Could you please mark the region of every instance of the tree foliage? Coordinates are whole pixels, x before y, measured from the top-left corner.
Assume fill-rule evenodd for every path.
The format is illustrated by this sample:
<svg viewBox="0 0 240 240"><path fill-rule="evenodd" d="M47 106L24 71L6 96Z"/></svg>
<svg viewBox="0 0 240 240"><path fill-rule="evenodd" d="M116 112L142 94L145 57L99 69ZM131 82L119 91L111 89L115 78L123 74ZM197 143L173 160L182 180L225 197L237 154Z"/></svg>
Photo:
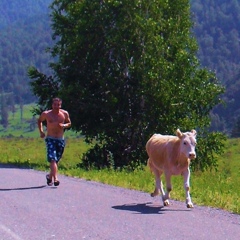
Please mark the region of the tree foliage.
<svg viewBox="0 0 240 240"><path fill-rule="evenodd" d="M127 166L133 169L146 162L145 143L153 133L173 134L177 128L186 131L196 128L201 140L201 133L205 140L200 141L199 152L205 160L201 166L197 160L195 164L201 169L212 165L215 153L220 153L222 149L222 136L207 133L206 129L210 124L209 114L213 107L220 102L220 95L224 91L213 73L204 68L200 67L196 56L197 48L196 41L192 34L192 23L190 17L190 11L189 0L179 0L172 4L168 1L159 0L149 1L135 0L131 1L125 0L80 0L76 1L56 0L52 4L52 27L56 43L50 50L53 57L59 59L54 63L50 64L54 72L53 76L46 76L32 67L29 71L33 92L39 99L39 106L43 108L50 107L48 102L50 97L57 95L63 99L63 107L69 111L71 117L73 129L82 132L86 137L86 141L94 144L93 148L86 153L83 159L83 166L88 167L120 167ZM42 89L47 82L48 89Z"/></svg>
<svg viewBox="0 0 240 240"><path fill-rule="evenodd" d="M213 118L211 119L212 125L211 130L226 132L230 135L239 117L239 86L240 44L239 40L240 20L240 2L236 0L221 1L213 0L190 0L192 18L194 22L193 30L199 45L198 57L202 65L215 72L218 79L226 88L226 92L222 95L222 99L226 102L225 106L220 105L214 108L212 114ZM14 93L14 101L19 104L22 100L23 104L35 102L36 98L32 94L28 86L29 80L26 73L28 66L33 65L40 71L49 74L48 64L50 60L49 54L44 51L48 46L52 46L51 32L49 17L49 11L48 7L52 0L0 0L0 7L0 81L2 89L5 93Z"/></svg>

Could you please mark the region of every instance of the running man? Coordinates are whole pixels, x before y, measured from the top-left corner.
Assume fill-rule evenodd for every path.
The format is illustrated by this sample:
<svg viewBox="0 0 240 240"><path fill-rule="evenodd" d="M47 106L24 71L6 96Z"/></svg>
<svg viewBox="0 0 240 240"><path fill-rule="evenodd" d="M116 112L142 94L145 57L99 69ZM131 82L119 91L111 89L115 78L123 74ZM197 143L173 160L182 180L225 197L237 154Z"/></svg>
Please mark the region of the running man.
<svg viewBox="0 0 240 240"><path fill-rule="evenodd" d="M64 129L71 127L71 122L68 111L61 109L62 100L58 98L54 98L52 101L52 109L42 112L38 120L38 128L40 133L40 137L45 139L46 146L47 150L47 160L50 164L50 173L46 175L47 184L50 186L53 184L57 187L60 183L57 176L58 168L58 163L60 160L64 151L65 146L64 133ZM46 121L47 125L47 134L45 135L42 122Z"/></svg>

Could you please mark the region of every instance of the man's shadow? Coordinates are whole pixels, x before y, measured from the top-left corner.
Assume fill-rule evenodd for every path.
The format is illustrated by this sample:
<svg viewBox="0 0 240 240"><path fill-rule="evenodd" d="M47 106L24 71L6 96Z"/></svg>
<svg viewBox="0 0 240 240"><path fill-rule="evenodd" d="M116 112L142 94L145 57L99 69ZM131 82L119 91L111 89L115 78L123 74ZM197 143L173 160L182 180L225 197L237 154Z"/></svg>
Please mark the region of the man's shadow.
<svg viewBox="0 0 240 240"><path fill-rule="evenodd" d="M40 186L27 187L13 188L6 188L4 189L0 188L0 191L20 191L18 190L22 191L20 190L26 190L39 189L44 188L48 185L42 185Z"/></svg>

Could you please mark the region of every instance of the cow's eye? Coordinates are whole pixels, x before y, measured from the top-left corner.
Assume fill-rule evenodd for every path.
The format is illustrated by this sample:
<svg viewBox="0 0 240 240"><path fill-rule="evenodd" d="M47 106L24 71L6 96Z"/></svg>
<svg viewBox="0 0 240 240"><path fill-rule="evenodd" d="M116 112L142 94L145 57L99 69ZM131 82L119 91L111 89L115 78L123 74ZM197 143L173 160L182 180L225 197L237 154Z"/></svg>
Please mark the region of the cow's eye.
<svg viewBox="0 0 240 240"><path fill-rule="evenodd" d="M182 144L187 145L187 142L185 142Z"/></svg>

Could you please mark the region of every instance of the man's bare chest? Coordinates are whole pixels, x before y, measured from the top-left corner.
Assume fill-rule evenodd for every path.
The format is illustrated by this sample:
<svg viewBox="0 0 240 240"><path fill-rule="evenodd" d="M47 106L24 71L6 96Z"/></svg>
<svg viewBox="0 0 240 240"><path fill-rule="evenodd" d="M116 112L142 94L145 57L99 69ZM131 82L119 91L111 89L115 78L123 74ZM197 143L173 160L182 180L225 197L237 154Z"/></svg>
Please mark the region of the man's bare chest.
<svg viewBox="0 0 240 240"><path fill-rule="evenodd" d="M60 123L64 122L65 118L64 114L63 113L59 113L57 114L49 114L47 117L47 122L51 124L52 123Z"/></svg>

